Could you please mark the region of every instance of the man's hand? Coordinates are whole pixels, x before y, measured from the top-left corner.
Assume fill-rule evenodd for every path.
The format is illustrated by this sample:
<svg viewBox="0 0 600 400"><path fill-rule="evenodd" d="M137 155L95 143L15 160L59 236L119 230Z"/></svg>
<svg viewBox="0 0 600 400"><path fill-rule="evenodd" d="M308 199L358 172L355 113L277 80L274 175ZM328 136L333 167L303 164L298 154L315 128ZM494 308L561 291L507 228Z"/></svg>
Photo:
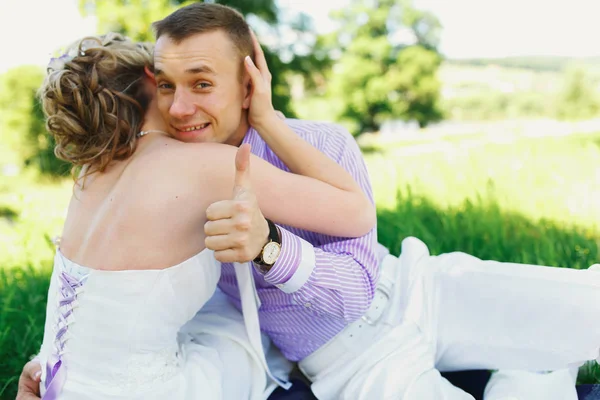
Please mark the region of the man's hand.
<svg viewBox="0 0 600 400"><path fill-rule="evenodd" d="M18 391L16 400L31 400L40 399L40 395L39 386L41 374L41 366L38 360L36 359L28 362L24 367L19 379L18 386Z"/></svg>
<svg viewBox="0 0 600 400"><path fill-rule="evenodd" d="M213 203L206 209L207 221L204 227L206 237L205 242L206 247L214 251L215 258L221 262L245 262L250 261L257 257L268 240L269 228L267 222L258 206L256 197L252 189L249 169L250 155L250 145L244 143L238 150L235 161L236 169L232 200L225 200Z"/></svg>
<svg viewBox="0 0 600 400"><path fill-rule="evenodd" d="M245 67L251 79L252 91L248 117L250 124L260 132L263 126L269 124L272 119L279 117L273 107L272 102L271 86L272 76L270 72L262 49L254 33L251 31L255 56L255 64L248 55L244 61Z"/></svg>

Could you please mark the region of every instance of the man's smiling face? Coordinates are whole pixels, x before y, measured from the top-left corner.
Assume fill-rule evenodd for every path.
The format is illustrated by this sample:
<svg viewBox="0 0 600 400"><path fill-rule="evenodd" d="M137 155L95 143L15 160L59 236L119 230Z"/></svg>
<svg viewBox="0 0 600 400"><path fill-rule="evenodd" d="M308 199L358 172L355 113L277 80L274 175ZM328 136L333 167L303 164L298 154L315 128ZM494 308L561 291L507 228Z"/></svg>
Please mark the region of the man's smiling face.
<svg viewBox="0 0 600 400"><path fill-rule="evenodd" d="M196 34L177 43L167 35L162 36L156 41L154 57L155 75L157 90L158 107L169 128L169 133L179 140L186 142L218 142L237 146L241 143L248 128L247 111L250 103L248 83L250 79L243 69L243 56L239 54L234 45L223 30L216 30L211 32Z"/></svg>

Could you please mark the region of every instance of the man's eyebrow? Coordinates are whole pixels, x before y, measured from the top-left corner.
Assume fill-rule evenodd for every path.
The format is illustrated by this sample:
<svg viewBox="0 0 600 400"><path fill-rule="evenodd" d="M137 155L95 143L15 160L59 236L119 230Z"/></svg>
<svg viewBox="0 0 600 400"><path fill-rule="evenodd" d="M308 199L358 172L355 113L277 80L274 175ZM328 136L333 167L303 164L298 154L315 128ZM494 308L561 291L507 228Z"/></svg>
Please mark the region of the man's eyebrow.
<svg viewBox="0 0 600 400"><path fill-rule="evenodd" d="M204 65L200 65L195 67L189 68L185 70L185 73L190 74L197 74L202 73L215 74L214 70L208 66Z"/></svg>
<svg viewBox="0 0 600 400"><path fill-rule="evenodd" d="M204 65L199 65L201 66L196 66L185 70L184 73L192 75L203 73L211 74L215 74L214 70L208 66ZM164 71L158 68L155 68L154 76L159 76L166 75Z"/></svg>

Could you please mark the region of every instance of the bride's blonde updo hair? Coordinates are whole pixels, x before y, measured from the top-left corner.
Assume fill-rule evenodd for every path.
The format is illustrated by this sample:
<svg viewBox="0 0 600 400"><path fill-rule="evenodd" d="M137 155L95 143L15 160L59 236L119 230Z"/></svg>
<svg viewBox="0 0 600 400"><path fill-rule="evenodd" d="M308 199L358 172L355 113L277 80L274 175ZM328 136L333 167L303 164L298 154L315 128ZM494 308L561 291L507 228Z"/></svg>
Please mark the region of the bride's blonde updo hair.
<svg viewBox="0 0 600 400"><path fill-rule="evenodd" d="M152 67L152 46L145 43L134 43L120 34L111 33L101 36L86 37L75 43L66 54L58 58L52 59L48 67L48 74L40 90L40 95L44 112L47 118L46 127L56 141L55 153L57 157L73 164L75 174L79 167L86 167L86 175L98 171L102 173L112 161L126 159L134 152L137 142L137 136L144 119L145 112L153 96L144 81L144 67Z"/></svg>

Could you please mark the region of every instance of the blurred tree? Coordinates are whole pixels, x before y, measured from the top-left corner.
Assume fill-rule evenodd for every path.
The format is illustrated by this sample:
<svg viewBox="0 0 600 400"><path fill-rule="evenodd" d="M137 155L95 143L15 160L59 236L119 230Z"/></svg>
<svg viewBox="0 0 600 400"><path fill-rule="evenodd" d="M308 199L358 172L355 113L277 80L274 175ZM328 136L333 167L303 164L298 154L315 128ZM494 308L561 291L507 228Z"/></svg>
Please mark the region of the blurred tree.
<svg viewBox="0 0 600 400"><path fill-rule="evenodd" d="M66 175L69 171L69 165L54 157L54 141L45 128L45 119L36 93L44 78L44 71L36 66L22 66L10 70L0 76L0 108L1 112L0 127L3 133L3 141L18 152L20 160L26 165L36 166L42 173L52 175Z"/></svg>
<svg viewBox="0 0 600 400"><path fill-rule="evenodd" d="M312 71L320 65L310 50L313 44L310 19L306 14L283 15L283 20L274 0L219 0L214 2L230 6L241 12L256 31L261 42L268 37L272 39L268 47L264 47L265 56L272 74L273 101L274 107L288 116L294 115L290 105L290 89L286 79L288 74L293 73L310 77ZM194 1L178 0L79 0L80 10L84 15L96 15L98 23L98 30L102 33L110 31L120 32L137 41L154 41L154 35L151 26L152 22L162 19L178 8L195 2ZM288 33L293 35L282 35L282 29ZM301 48L303 44L305 48L303 53Z"/></svg>
<svg viewBox="0 0 600 400"><path fill-rule="evenodd" d="M165 17L176 9L196 2L197 1L185 0L79 0L80 12L84 15L94 15L98 22L98 29L101 33L112 31L123 33L135 41L154 41L154 34L151 27L152 23ZM221 1L205 1L207 2L220 3L233 7L245 15L254 15L269 23L277 23L277 9L273 0L223 0Z"/></svg>
<svg viewBox="0 0 600 400"><path fill-rule="evenodd" d="M439 105L440 83L435 75L442 60L437 50L441 25L432 14L414 9L409 1L385 0L352 0L348 7L335 13L334 18L340 23L340 29L324 40L324 45L338 55L329 80L329 95L343 104L340 117L352 123L356 134L378 130L382 123L390 119L415 120L422 127L443 117Z"/></svg>
<svg viewBox="0 0 600 400"><path fill-rule="evenodd" d="M557 103L557 118L562 119L573 120L590 118L598 115L600 108L599 100L597 94L598 81L593 79L583 66L571 66L564 72L564 86L562 91L559 95Z"/></svg>

